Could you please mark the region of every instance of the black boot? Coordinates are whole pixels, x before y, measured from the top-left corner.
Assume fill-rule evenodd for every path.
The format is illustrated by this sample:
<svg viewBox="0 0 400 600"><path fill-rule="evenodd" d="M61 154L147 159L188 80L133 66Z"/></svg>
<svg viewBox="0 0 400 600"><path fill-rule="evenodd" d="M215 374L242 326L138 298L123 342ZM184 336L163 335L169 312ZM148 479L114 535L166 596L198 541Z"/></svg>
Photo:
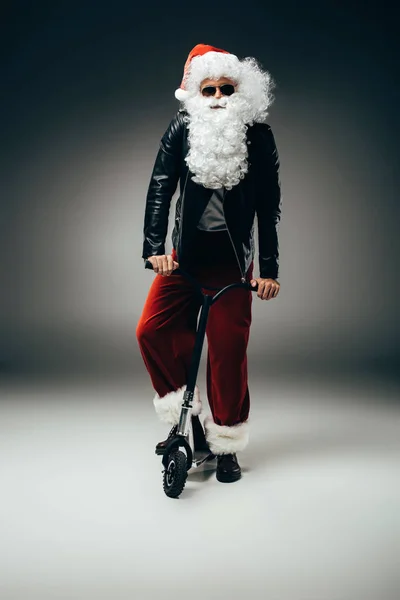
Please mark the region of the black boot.
<svg viewBox="0 0 400 600"><path fill-rule="evenodd" d="M217 455L217 464L216 477L218 481L227 483L236 481L241 478L241 469L239 464L237 460L236 454L226 454L222 455Z"/></svg>
<svg viewBox="0 0 400 600"><path fill-rule="evenodd" d="M155 454L159 455L163 455L166 447L171 438L175 436L177 432L178 428L178 425L174 425L170 431L167 437L164 441L159 442L156 446Z"/></svg>

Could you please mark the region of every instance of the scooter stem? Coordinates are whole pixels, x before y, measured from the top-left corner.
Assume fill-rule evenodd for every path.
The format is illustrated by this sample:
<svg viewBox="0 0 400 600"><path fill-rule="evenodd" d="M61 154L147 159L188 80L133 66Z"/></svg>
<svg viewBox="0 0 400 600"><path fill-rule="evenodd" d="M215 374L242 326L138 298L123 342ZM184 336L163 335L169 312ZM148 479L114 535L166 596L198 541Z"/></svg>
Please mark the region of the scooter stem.
<svg viewBox="0 0 400 600"><path fill-rule="evenodd" d="M206 329L209 310L213 299L210 295L203 294L203 303L200 314L198 326L196 334L194 350L193 351L188 376L186 388L183 399L184 399L181 412L177 435L187 436L190 422L190 413L192 409L192 404L198 372L202 351Z"/></svg>

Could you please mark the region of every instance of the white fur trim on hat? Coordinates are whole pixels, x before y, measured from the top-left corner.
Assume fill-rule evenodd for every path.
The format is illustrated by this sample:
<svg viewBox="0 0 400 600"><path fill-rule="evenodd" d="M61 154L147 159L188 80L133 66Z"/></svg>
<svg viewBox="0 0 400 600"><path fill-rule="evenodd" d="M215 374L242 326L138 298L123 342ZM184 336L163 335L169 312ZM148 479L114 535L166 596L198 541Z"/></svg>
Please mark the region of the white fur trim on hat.
<svg viewBox="0 0 400 600"><path fill-rule="evenodd" d="M188 96L198 93L201 81L207 78L231 77L239 83L242 72L242 65L237 56L232 54L223 53L214 51L210 51L202 55L193 57L187 71L187 74L185 78L184 89L181 87L175 90L175 97L181 101L187 100Z"/></svg>
<svg viewBox="0 0 400 600"><path fill-rule="evenodd" d="M211 416L206 416L204 423L206 439L210 449L215 455L230 454L241 451L247 446L249 439L249 425L247 421L231 426L222 426L215 423Z"/></svg>
<svg viewBox="0 0 400 600"><path fill-rule="evenodd" d="M186 385L174 391L170 392L161 398L157 393L154 398L153 402L156 412L161 421L165 422L171 425L175 425L179 423L184 394L186 387ZM200 414L202 407L198 385L196 386L192 403L192 415L195 416Z"/></svg>
<svg viewBox="0 0 400 600"><path fill-rule="evenodd" d="M188 97L189 93L185 90L181 88L177 88L175 91L175 96L178 100L183 101Z"/></svg>
<svg viewBox="0 0 400 600"><path fill-rule="evenodd" d="M236 55L210 51L201 56L197 56L193 58L188 69L188 73L185 83L185 90L192 94L198 92L201 82L205 79L217 79L221 77L228 77L240 84L242 77L243 65Z"/></svg>

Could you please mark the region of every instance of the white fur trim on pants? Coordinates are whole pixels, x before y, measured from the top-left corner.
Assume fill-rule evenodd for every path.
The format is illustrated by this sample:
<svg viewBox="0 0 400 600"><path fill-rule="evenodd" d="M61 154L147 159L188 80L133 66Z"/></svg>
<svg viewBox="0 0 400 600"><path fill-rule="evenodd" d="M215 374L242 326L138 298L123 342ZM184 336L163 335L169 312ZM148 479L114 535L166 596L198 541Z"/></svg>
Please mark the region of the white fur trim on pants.
<svg viewBox="0 0 400 600"><path fill-rule="evenodd" d="M161 397L157 393L155 396L153 402L156 412L160 420L171 425L175 425L179 423L181 409L183 402L184 391L186 390L186 384L184 386ZM195 386L195 390L192 405L192 415L195 416L200 414L202 406L198 386Z"/></svg>
<svg viewBox="0 0 400 600"><path fill-rule="evenodd" d="M211 416L206 416L204 423L206 439L210 449L215 455L228 454L232 454L242 450L247 446L249 439L249 425L247 421L231 426L219 425L214 422Z"/></svg>

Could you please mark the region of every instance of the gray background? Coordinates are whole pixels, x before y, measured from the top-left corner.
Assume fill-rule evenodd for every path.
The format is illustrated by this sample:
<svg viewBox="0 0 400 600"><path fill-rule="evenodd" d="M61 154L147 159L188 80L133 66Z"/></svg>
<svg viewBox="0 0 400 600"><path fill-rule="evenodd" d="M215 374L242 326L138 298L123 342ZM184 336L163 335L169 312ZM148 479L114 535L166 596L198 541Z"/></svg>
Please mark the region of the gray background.
<svg viewBox="0 0 400 600"><path fill-rule="evenodd" d="M178 581L181 597L217 599L326 600L399 600L399 420L400 376L398 142L397 21L384 4L265 2L188 4L79 2L8 3L2 8L1 63L1 151L0 436L0 595L3 600L144 600L176 598ZM212 470L190 474L180 501L167 500L161 489L160 463L153 446L167 431L154 415L151 386L134 334L153 275L142 267L142 233L146 193L159 141L180 103L174 98L189 50L202 41L243 56L256 56L277 82L269 119L281 158L282 218L279 234L281 291L277 299L265 303L253 296L253 324L249 343L250 445L240 457L244 478L230 487L217 483ZM198 380L207 413L204 352ZM171 251L171 218L166 248Z"/></svg>
<svg viewBox="0 0 400 600"><path fill-rule="evenodd" d="M135 10L124 4L45 7L39 3L34 9L10 9L3 39L2 156L1 166L3 274L1 324L1 357L4 370L46 372L142 371L134 332L153 274L143 269L141 254L145 195L160 138L179 105L173 94L180 83L187 54L197 42L211 43L242 56L255 55L277 82L269 120L275 134L281 161L282 196L280 297L273 302L254 301L254 322L249 355L265 369L290 371L294 369L341 368L394 375L399 352L398 279L398 234L399 205L397 195L397 101L394 43L389 15L310 3L298 9L289 4L281 7L249 5L246 26L237 10L214 4L211 20L188 10L153 5ZM172 247L169 233L166 248Z"/></svg>

